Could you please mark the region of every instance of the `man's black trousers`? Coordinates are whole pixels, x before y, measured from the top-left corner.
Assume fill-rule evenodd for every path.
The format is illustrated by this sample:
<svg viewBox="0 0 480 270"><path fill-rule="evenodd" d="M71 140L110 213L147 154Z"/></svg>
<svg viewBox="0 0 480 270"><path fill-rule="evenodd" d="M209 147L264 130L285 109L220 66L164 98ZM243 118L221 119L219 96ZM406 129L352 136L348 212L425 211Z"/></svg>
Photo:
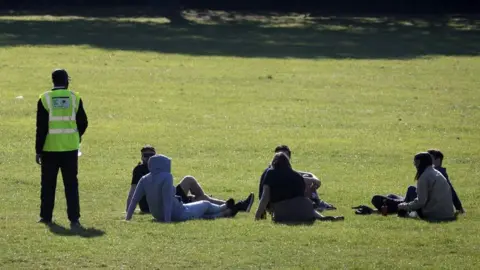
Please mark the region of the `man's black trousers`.
<svg viewBox="0 0 480 270"><path fill-rule="evenodd" d="M61 171L63 180L67 205L67 209L68 217L71 222L77 222L80 217L79 195L78 186L78 180L77 176L78 172L78 151L61 152L43 152L41 160L41 208L40 217L45 220L51 221L55 202L55 194L57 181L57 177L59 170Z"/></svg>

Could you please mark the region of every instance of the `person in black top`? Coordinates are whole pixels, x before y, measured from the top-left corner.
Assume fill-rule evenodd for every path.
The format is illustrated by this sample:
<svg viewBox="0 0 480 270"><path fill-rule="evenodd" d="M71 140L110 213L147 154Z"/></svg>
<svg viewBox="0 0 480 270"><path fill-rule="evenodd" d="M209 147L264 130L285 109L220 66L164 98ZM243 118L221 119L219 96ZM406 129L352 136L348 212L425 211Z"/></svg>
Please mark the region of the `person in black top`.
<svg viewBox="0 0 480 270"><path fill-rule="evenodd" d="M143 176L149 173L149 170L147 165L149 158L155 155L155 148L151 146L147 145L141 149L141 160L138 164L133 170L132 174L131 189L134 191L138 183ZM145 195L139 202L139 206L142 213L150 213L148 206ZM127 200L127 209L132 195L131 191Z"/></svg>
<svg viewBox="0 0 480 270"><path fill-rule="evenodd" d="M320 199L317 192L321 185L320 179L312 173L308 172L304 172L296 170L303 178L305 183L311 190L309 197L313 204L315 209L319 211L328 210L336 210L336 207ZM278 153L282 152L291 160L291 153L290 148L286 145L279 145L275 148L274 153ZM271 165L265 169L260 178L259 185L259 198L263 197L262 196L264 183L267 172L271 169Z"/></svg>
<svg viewBox="0 0 480 270"><path fill-rule="evenodd" d="M206 200L218 205L226 204L226 202L222 200L214 198L206 194L196 179L192 176L185 176L176 187L176 197L184 203L188 203L202 200ZM141 150L141 162L133 169L131 185L127 200L126 208L127 210L133 195L136 187L141 178L149 173L148 164L149 159L157 153L154 147L150 145L146 145ZM238 210L244 212L249 212L254 201L254 194L250 193L246 199L238 202ZM145 195L139 202L141 213L149 213L149 207L145 197Z"/></svg>
<svg viewBox="0 0 480 270"><path fill-rule="evenodd" d="M443 160L444 156L442 152L439 150L435 149L431 149L427 151L427 152L432 156L434 168L440 172L446 179L451 189L452 193L452 197L454 205L457 211L462 214L465 213L465 209L464 209L460 200L450 180L445 167L442 167Z"/></svg>
<svg viewBox="0 0 480 270"><path fill-rule="evenodd" d="M40 98L37 103L36 128L36 140L35 144L36 154L36 163L41 166L41 200L40 223L51 224L52 220L55 198L58 171L61 170L64 185L67 204L67 212L72 228L81 228L79 221L80 213L78 182L78 148L71 150L49 151L46 143L47 137L57 135L50 128L49 121L68 121L55 119L52 110L59 109L57 104L49 105L48 112ZM71 96L75 96L75 93L68 88L70 78L66 70L62 69L57 69L52 72L52 80L53 84L52 93L56 91L66 91L66 96L51 98L51 102L57 99L63 100L62 104L67 104L68 109L75 109L74 100ZM78 133L79 143L88 126L88 120L84 108L82 99L80 97L74 120L76 124L76 129L72 133ZM61 140L57 136L55 140ZM63 134L68 131L62 130ZM70 99L70 103L65 101Z"/></svg>
<svg viewBox="0 0 480 270"><path fill-rule="evenodd" d="M274 220L278 222L278 216L281 215L283 220L305 222L313 220L343 220L343 217L325 217L314 210L313 205L308 198L311 194L311 187L306 187L304 179L302 175L292 169L288 156L282 152L277 152L271 163L271 169L266 172L265 178L263 184L263 192L255 217L257 220L265 218L265 214L268 207L273 214Z"/></svg>

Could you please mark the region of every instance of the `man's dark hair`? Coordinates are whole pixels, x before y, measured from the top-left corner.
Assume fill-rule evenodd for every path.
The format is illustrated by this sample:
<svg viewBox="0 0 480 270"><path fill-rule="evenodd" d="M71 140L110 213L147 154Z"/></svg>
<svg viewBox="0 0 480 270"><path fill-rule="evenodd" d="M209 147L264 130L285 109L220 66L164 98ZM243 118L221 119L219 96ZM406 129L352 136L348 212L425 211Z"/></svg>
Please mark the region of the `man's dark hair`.
<svg viewBox="0 0 480 270"><path fill-rule="evenodd" d="M414 160L418 160L419 162L419 166L418 164L417 171L415 176L415 180L418 180L425 170L427 168L432 166L433 164L432 156L427 152L422 152L415 155Z"/></svg>
<svg viewBox="0 0 480 270"><path fill-rule="evenodd" d="M291 158L291 152L288 146L286 145L280 145L276 147L274 151L276 153L282 152L286 154L288 158Z"/></svg>
<svg viewBox="0 0 480 270"><path fill-rule="evenodd" d="M153 146L149 145L145 145L143 148L142 146L141 153L148 152L156 152L155 148Z"/></svg>
<svg viewBox="0 0 480 270"><path fill-rule="evenodd" d="M289 159L285 152L280 152L276 153L273 159L271 164L273 169L284 169L291 168L290 160Z"/></svg>
<svg viewBox="0 0 480 270"><path fill-rule="evenodd" d="M442 152L440 150L436 149L431 149L427 151L430 155L434 157L434 159L440 159L440 161L443 161L444 156Z"/></svg>
<svg viewBox="0 0 480 270"><path fill-rule="evenodd" d="M68 86L70 77L69 76L66 70L62 69L57 69L52 72L52 81L55 87L56 86L63 86L67 87Z"/></svg>

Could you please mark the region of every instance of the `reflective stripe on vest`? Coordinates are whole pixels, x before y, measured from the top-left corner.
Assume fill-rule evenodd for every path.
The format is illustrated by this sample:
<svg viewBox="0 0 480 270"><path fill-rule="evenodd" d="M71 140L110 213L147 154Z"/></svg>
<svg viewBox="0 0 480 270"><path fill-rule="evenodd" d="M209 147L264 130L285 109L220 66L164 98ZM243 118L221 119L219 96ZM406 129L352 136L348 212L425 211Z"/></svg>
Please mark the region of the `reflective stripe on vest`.
<svg viewBox="0 0 480 270"><path fill-rule="evenodd" d="M78 130L76 129L49 129L49 133L52 134L72 134L78 132Z"/></svg>

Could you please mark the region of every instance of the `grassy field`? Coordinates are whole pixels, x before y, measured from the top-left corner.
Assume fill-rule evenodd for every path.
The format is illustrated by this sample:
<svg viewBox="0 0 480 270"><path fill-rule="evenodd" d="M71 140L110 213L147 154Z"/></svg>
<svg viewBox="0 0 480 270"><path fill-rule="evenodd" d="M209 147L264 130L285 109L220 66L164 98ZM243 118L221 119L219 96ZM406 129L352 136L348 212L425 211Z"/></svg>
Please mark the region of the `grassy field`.
<svg viewBox="0 0 480 270"><path fill-rule="evenodd" d="M85 17L75 13L68 17L4 15L0 17L0 143L0 269L44 269L108 268L117 269L228 268L381 269L477 269L480 265L480 212L479 208L480 150L480 28L477 18L440 19L393 17L321 17L298 15L252 15L211 12L197 13L189 12L184 23L170 24L167 18L146 17ZM321 197L339 208L327 214L345 215L345 222L317 223L313 226L279 226L267 221L255 222L253 213L238 215L235 219L167 224L153 223L151 216L135 215L131 222L123 221L132 168L139 162L139 149L146 143L152 144L162 153L172 157L175 181L188 174L196 176L207 192L221 198L241 198L257 190L259 176L270 160L276 144L287 144L292 148L294 168L314 172L322 179ZM34 159L35 113L38 95L50 88L50 72L57 67L66 67L72 78L71 88L82 94L90 125L83 141L79 172L82 222L93 233L80 235L69 232L61 177L57 188L55 218L60 225L51 230L36 223L39 211L40 170ZM445 165L467 212L454 223L438 224L380 216L355 216L350 206L368 204L373 194L402 193L414 182L413 154L433 147L442 149L446 156Z"/></svg>

